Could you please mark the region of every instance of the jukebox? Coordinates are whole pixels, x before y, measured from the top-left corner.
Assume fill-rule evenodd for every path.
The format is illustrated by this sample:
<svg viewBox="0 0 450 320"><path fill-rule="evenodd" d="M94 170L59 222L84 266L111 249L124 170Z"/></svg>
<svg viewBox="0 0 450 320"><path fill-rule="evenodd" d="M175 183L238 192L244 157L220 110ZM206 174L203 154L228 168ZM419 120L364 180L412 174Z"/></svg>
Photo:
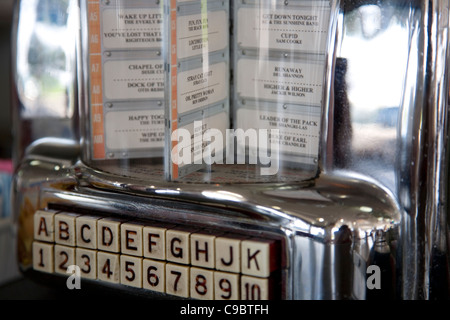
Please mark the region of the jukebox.
<svg viewBox="0 0 450 320"><path fill-rule="evenodd" d="M23 274L31 279L67 279L73 273L85 283L154 299L177 298L217 300L315 299L449 299L448 131L449 75L449 1L440 0L419 1L285 0L19 0L16 7L13 56L15 95L15 167L13 203L17 226L18 261Z"/></svg>

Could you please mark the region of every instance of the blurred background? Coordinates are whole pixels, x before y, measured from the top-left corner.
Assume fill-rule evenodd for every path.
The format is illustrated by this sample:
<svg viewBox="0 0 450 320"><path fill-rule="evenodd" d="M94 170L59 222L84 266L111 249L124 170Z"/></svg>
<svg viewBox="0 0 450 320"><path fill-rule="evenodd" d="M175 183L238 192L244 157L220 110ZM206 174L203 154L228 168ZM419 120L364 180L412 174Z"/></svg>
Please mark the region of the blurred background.
<svg viewBox="0 0 450 320"><path fill-rule="evenodd" d="M11 113L10 109L11 101L11 96L10 74L11 66L10 62L11 54L11 28L14 0L0 0L0 61L3 61L0 64L0 114L1 112L0 121L0 159L11 159L11 143L12 139L11 128Z"/></svg>
<svg viewBox="0 0 450 320"><path fill-rule="evenodd" d="M11 36L13 16L14 0L0 0L0 101L0 286L8 283L19 277L16 261L14 236L15 232L11 215L10 198L10 193L12 169L12 133L11 94L12 90L11 81Z"/></svg>

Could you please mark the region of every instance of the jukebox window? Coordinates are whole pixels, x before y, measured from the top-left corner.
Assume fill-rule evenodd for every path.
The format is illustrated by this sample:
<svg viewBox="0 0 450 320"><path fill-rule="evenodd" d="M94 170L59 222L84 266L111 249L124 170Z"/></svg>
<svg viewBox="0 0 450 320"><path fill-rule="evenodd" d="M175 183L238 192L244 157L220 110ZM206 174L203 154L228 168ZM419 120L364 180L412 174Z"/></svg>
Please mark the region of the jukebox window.
<svg viewBox="0 0 450 320"><path fill-rule="evenodd" d="M212 233L208 228L150 220L131 220L111 217L107 214L99 215L75 213L48 209L37 211L34 216L34 240L32 246L33 269L40 272L66 275L69 266L74 265L79 266L81 278L122 285L152 292L164 293L178 297L213 300L263 300L280 298L280 271L282 267L280 256L280 239L254 236L234 230L216 230Z"/></svg>

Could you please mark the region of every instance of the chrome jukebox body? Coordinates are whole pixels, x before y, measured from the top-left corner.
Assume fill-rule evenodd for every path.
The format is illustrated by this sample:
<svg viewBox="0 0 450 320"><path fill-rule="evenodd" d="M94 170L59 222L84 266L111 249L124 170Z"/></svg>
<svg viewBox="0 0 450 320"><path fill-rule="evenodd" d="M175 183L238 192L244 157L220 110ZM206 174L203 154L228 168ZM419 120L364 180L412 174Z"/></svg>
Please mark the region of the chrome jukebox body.
<svg viewBox="0 0 450 320"><path fill-rule="evenodd" d="M14 206L18 229L19 264L24 274L34 279L68 279L68 266L79 266L81 281L151 298L233 299L448 299L449 279L448 160L448 58L449 1L281 1L258 0L244 1L136 0L84 1L20 0L17 5L14 53L16 160Z"/></svg>

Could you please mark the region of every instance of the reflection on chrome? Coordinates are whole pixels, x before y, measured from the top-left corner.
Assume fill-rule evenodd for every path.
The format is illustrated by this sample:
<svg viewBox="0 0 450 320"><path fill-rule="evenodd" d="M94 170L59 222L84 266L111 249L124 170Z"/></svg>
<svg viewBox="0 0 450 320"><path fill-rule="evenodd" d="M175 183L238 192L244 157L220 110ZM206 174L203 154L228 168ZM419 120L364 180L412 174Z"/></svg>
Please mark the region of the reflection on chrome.
<svg viewBox="0 0 450 320"><path fill-rule="evenodd" d="M206 190L201 193L206 197L220 201L222 200L226 201L230 201L237 202L243 201L247 200L245 199L239 194L221 190L217 191L210 191Z"/></svg>
<svg viewBox="0 0 450 320"><path fill-rule="evenodd" d="M74 110L74 104L68 100L73 99L73 85L75 70L74 34L70 35L72 31L77 26L76 15L69 15L70 11L74 12L75 7L69 7L75 5L74 1L67 0L61 1L24 0L20 2L21 18L27 23L21 23L17 31L18 40L20 44L17 48L17 86L24 105L23 117L49 117L68 118L73 116Z"/></svg>

